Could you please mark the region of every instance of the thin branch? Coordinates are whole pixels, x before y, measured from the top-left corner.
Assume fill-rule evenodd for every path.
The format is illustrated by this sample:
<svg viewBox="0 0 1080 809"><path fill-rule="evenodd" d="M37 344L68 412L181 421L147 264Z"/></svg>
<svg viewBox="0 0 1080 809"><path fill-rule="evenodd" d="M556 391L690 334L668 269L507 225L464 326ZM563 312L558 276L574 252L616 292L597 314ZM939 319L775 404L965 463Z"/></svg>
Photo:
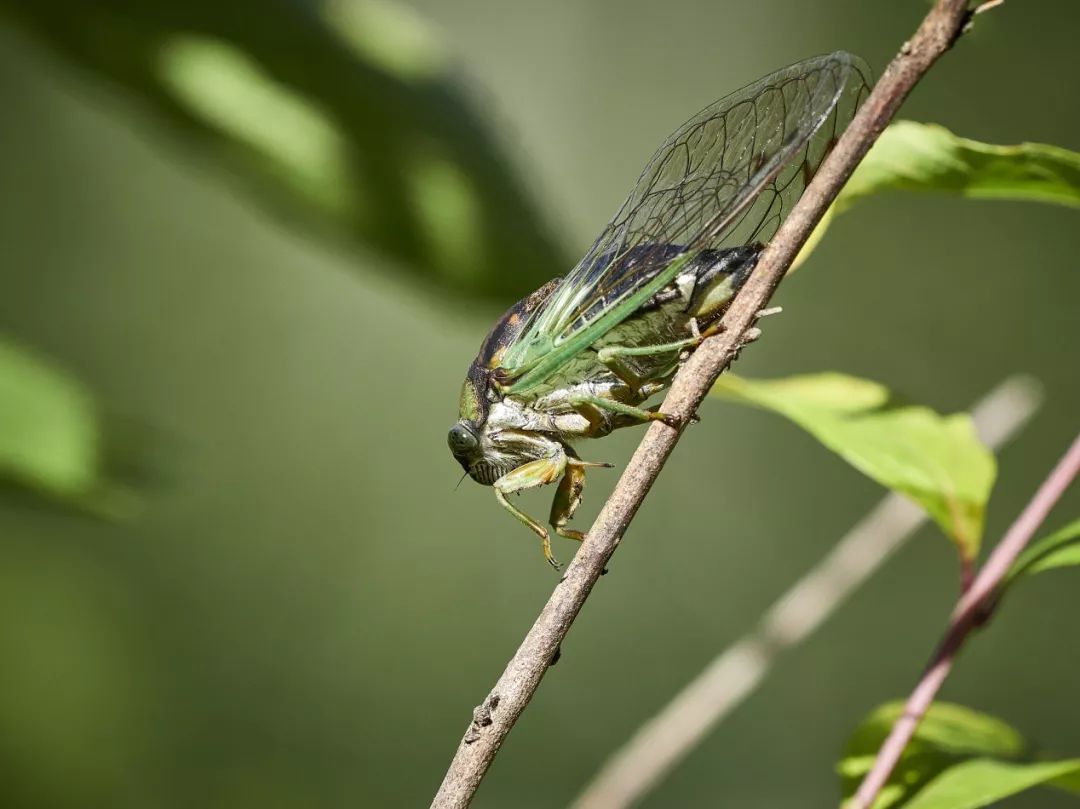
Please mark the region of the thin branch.
<svg viewBox="0 0 1080 809"><path fill-rule="evenodd" d="M911 40L904 45L762 254L761 259L723 317L724 332L705 341L691 356L677 375L663 404L663 412L675 415L686 425L720 374L735 359L755 321L824 212L919 79L954 42L968 18L967 0L938 0ZM570 566L490 693L474 713L432 805L438 809L467 807L506 736L529 702L576 617L683 431L656 421L651 425Z"/></svg>
<svg viewBox="0 0 1080 809"><path fill-rule="evenodd" d="M1005 0L985 0L972 10L972 16L987 12L1004 4Z"/></svg>
<svg viewBox="0 0 1080 809"><path fill-rule="evenodd" d="M919 724L948 675L957 654L973 629L980 625L985 605L989 604L1004 576L1062 494L1080 472L1080 434L1070 447L989 557L969 590L963 594L954 611L948 628L921 679L907 701L903 712L880 749L873 766L864 779L852 801L852 809L869 809L873 804Z"/></svg>
<svg viewBox="0 0 1080 809"><path fill-rule="evenodd" d="M665 778L702 740L761 684L781 653L802 642L822 625L845 600L898 550L928 519L927 513L902 495L889 493L832 548L829 553L771 607L755 629L713 659L708 666L635 733L623 748L615 753L577 799L574 809L619 809L636 803ZM1004 381L973 406L972 417L981 439L994 450L1000 448L1023 427L1039 407L1041 396L1035 384L1027 378L1013 377Z"/></svg>

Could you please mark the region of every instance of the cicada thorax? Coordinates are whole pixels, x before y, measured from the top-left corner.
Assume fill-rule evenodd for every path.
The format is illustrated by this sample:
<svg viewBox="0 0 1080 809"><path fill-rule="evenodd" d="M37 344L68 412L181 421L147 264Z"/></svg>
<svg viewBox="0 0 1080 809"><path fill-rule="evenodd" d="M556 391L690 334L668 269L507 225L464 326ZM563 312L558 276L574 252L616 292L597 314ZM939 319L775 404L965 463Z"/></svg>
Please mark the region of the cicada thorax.
<svg viewBox="0 0 1080 809"><path fill-rule="evenodd" d="M492 404L499 399L496 375L502 355L522 331L529 317L550 295L561 279L555 278L508 309L496 323L483 341L477 356L471 365L462 388L460 400L460 416L478 429L484 424Z"/></svg>
<svg viewBox="0 0 1080 809"><path fill-rule="evenodd" d="M546 379L524 391L507 393L499 377L500 359L555 287L555 280L518 302L500 318L483 342L463 385L460 407L461 423L476 441L463 437L459 460L475 479L488 483L517 466L552 450L552 441L563 443L584 437L597 438L637 420L610 409L580 407L581 399L600 399L636 407L668 386L691 345L642 353L625 358L636 380L632 383L602 360L602 352L609 347L644 349L674 343L685 343L720 317L754 266L763 246L754 244L734 248L702 251L692 257L674 279L588 347L574 355ZM664 247L674 259L683 252L678 246ZM617 300L618 290L610 292Z"/></svg>
<svg viewBox="0 0 1080 809"><path fill-rule="evenodd" d="M752 270L763 247L759 243L730 249L703 251L693 258L675 278L624 320L566 363L559 371L533 389L506 398L525 408L547 416L550 428L569 439L577 437L600 437L630 422L614 411L602 412L587 421L576 414L571 403L584 397L600 397L636 407L668 386L682 361L693 348L689 345L650 353L651 347L685 343L719 319ZM622 360L632 371L636 381L632 384L601 360L602 352L611 346L646 350ZM679 248L671 247L674 256Z"/></svg>
<svg viewBox="0 0 1080 809"><path fill-rule="evenodd" d="M542 456L552 450L552 439L541 434L546 426L545 417L518 404L505 402L495 377L501 356L526 325L529 317L549 296L560 280L556 278L515 304L502 315L482 342L478 355L471 364L461 390L458 421L449 433L450 449L465 471L477 481L487 485L526 462Z"/></svg>
<svg viewBox="0 0 1080 809"><path fill-rule="evenodd" d="M614 378L612 372L596 359L598 352L605 347L614 346L645 348L683 341L709 326L721 317L755 265L763 246L758 243L729 249L703 251L696 255L670 283L655 294L624 321L597 340L585 355L592 358L595 374L600 378ZM635 366L639 377L649 383L642 391L645 399L669 383L687 349L677 349L670 351L639 355L626 360Z"/></svg>

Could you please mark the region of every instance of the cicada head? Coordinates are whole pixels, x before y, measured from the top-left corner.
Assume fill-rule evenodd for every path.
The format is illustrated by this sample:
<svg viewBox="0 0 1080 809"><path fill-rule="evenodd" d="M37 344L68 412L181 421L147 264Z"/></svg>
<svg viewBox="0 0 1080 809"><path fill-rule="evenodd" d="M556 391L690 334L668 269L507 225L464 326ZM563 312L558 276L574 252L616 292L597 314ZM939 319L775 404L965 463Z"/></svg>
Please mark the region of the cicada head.
<svg viewBox="0 0 1080 809"><path fill-rule="evenodd" d="M478 359L471 367L462 387L459 402L459 419L450 430L448 436L448 445L454 457L471 476L479 480L473 469L483 462L483 452L481 438L490 408L488 389L489 371Z"/></svg>
<svg viewBox="0 0 1080 809"><path fill-rule="evenodd" d="M561 446L551 438L529 430L528 419L514 408L503 403L499 387L502 376L500 363L507 348L520 333L531 315L550 294L560 281L557 277L514 305L498 320L481 345L479 353L470 367L461 391L459 406L459 419L449 432L448 443L454 457L474 480L488 486L504 474L530 461L549 456Z"/></svg>
<svg viewBox="0 0 1080 809"><path fill-rule="evenodd" d="M504 402L491 403L475 377L470 376L463 386L460 405L460 418L449 431L448 444L453 456L473 479L484 485L490 485L503 475L531 461L551 456L559 451L562 445L552 436L535 430L529 414L516 404Z"/></svg>
<svg viewBox="0 0 1080 809"><path fill-rule="evenodd" d="M472 479L484 485L491 485L500 477L529 462L550 457L559 452L562 447L558 440L546 434L515 428L511 426L504 427L490 419L480 426L462 418L452 426L448 435L448 444L453 455Z"/></svg>

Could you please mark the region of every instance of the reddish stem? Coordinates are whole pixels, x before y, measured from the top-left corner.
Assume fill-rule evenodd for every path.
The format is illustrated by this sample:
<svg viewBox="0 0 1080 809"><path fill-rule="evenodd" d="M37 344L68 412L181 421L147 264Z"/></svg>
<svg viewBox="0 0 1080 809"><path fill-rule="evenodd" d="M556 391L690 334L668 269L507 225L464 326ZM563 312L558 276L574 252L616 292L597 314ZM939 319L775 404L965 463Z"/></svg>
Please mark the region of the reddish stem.
<svg viewBox="0 0 1080 809"><path fill-rule="evenodd" d="M961 555L960 560L960 590L961 594L966 593L971 587L974 581L976 572L976 564L974 558L967 557L966 555Z"/></svg>
<svg viewBox="0 0 1080 809"><path fill-rule="evenodd" d="M907 701L904 712L894 725L879 751L873 766L861 784L852 802L852 809L870 809L885 784L922 719L948 675L957 654L972 630L981 622L980 617L1005 575L1063 493L1080 472L1080 434L1070 447L989 557L972 584L962 595L954 611L948 628L921 679Z"/></svg>

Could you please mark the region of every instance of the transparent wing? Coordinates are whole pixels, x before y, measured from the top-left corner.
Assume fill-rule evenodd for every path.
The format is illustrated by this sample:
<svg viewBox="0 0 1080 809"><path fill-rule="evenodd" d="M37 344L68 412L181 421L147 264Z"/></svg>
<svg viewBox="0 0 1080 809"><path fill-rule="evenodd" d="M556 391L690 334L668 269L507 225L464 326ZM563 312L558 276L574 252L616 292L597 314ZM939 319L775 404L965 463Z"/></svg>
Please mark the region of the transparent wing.
<svg viewBox="0 0 1080 809"><path fill-rule="evenodd" d="M564 278L501 359L499 376L508 381L528 375L533 385L630 314L654 292L670 282L686 259L703 250L767 241L790 210L868 90L868 69L859 57L839 52L793 64L711 104L678 128L656 152L643 171L633 191L581 261Z"/></svg>

